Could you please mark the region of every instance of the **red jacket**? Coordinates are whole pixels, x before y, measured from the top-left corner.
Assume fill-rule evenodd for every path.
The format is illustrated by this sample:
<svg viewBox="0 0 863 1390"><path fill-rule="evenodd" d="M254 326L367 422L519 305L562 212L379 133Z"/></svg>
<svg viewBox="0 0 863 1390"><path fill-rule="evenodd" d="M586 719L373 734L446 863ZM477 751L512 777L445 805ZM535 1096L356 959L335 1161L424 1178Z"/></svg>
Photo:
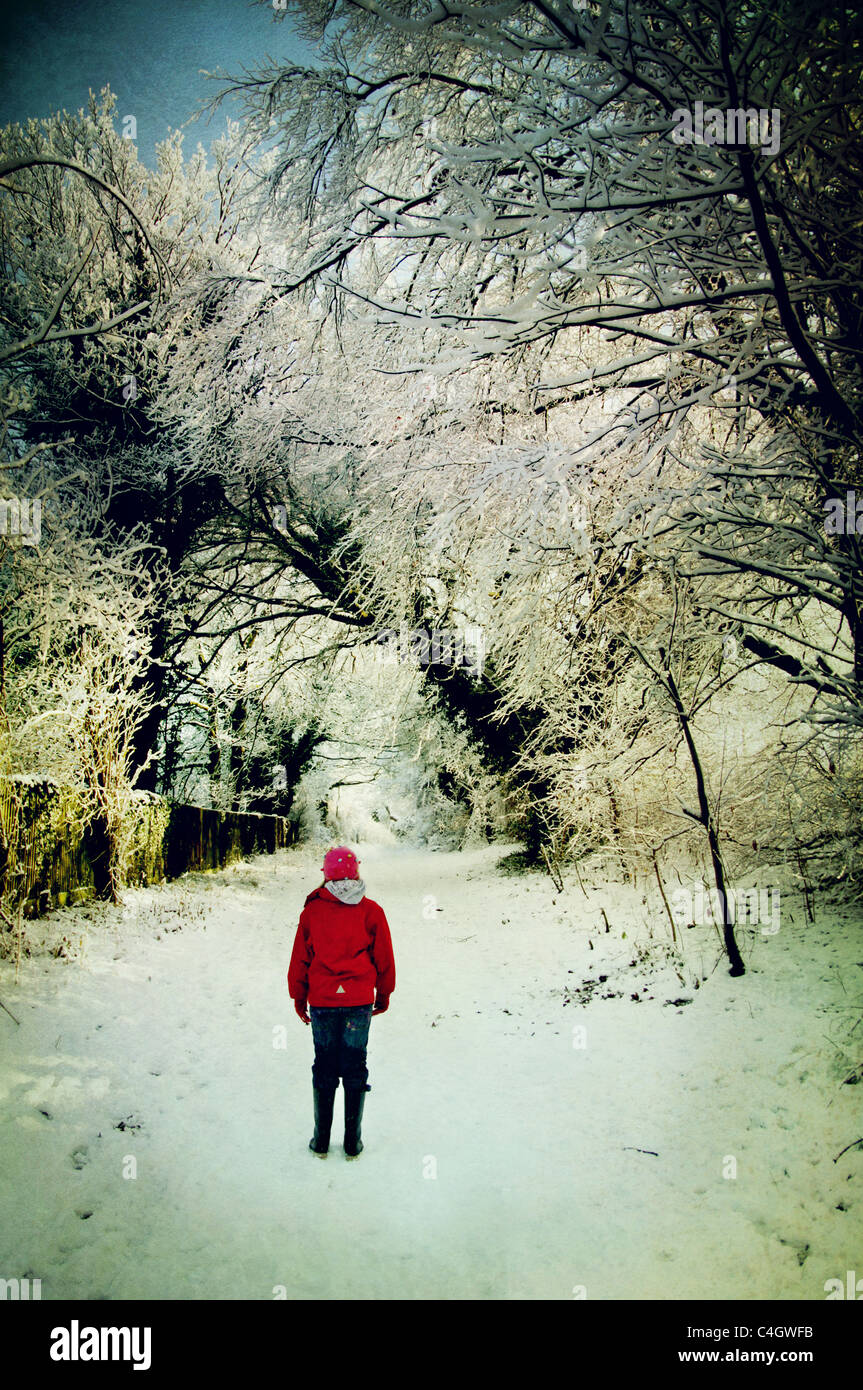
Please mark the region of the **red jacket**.
<svg viewBox="0 0 863 1390"><path fill-rule="evenodd" d="M395 988L395 967L390 932L383 909L366 896L357 904L343 904L322 885L307 897L297 929L287 978L291 997L297 1002L316 1007L358 1006L374 1003L376 990L379 997L388 997Z"/></svg>

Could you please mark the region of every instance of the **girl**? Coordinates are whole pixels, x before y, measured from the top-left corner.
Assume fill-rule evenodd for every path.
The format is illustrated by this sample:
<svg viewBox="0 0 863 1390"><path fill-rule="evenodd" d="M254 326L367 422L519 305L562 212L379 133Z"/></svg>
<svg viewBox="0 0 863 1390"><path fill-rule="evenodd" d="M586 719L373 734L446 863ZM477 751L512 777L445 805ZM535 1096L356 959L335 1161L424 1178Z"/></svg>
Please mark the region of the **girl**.
<svg viewBox="0 0 863 1390"><path fill-rule="evenodd" d="M357 1158L362 1150L361 1123L367 1084L366 1050L371 1016L385 1012L395 984L395 970L390 931L382 907L365 896L365 886L359 875L359 861L349 848L339 847L328 850L323 863L324 883L307 897L297 930L287 978L296 1013L305 1024L311 1023L316 1058L312 1067L315 1129L309 1148L322 1158L328 1151L335 1095L340 1075L344 1085L345 1153L348 1158Z"/></svg>

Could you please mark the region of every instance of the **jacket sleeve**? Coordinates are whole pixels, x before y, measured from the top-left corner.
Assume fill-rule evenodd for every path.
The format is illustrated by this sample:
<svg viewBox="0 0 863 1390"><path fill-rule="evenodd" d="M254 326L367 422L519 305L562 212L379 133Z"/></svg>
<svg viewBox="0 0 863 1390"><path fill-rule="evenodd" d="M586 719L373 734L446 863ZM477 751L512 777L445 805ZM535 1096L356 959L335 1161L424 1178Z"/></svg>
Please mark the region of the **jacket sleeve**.
<svg viewBox="0 0 863 1390"><path fill-rule="evenodd" d="M303 1003L307 1000L309 967L314 953L309 934L309 924L305 909L301 915L295 938L287 977L290 996L297 1002Z"/></svg>
<svg viewBox="0 0 863 1390"><path fill-rule="evenodd" d="M396 980L395 965L390 931L384 911L375 903L375 911L371 917L372 939L370 955L377 972L376 990L378 996L387 997L394 991Z"/></svg>

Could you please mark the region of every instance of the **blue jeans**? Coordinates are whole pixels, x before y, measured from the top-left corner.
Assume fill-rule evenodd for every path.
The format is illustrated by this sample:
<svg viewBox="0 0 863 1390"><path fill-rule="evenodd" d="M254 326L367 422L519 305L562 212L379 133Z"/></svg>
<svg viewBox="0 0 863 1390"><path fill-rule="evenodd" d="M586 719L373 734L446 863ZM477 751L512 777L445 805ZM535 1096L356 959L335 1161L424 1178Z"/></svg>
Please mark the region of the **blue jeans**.
<svg viewBox="0 0 863 1390"><path fill-rule="evenodd" d="M322 1090L336 1089L341 1075L345 1089L365 1087L368 1076L366 1053L373 1005L342 1007L309 1007L315 1053L312 1070L314 1088Z"/></svg>

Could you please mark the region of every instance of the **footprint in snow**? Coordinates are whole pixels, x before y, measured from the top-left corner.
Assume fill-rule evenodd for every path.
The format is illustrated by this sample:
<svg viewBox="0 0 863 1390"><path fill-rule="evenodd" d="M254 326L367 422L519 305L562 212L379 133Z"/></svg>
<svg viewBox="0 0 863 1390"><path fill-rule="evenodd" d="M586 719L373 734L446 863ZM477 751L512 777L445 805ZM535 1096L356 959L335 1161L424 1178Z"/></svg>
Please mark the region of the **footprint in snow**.
<svg viewBox="0 0 863 1390"><path fill-rule="evenodd" d="M70 1157L73 1165L76 1170L81 1170L89 1161L89 1154L86 1146L81 1146L75 1149Z"/></svg>

